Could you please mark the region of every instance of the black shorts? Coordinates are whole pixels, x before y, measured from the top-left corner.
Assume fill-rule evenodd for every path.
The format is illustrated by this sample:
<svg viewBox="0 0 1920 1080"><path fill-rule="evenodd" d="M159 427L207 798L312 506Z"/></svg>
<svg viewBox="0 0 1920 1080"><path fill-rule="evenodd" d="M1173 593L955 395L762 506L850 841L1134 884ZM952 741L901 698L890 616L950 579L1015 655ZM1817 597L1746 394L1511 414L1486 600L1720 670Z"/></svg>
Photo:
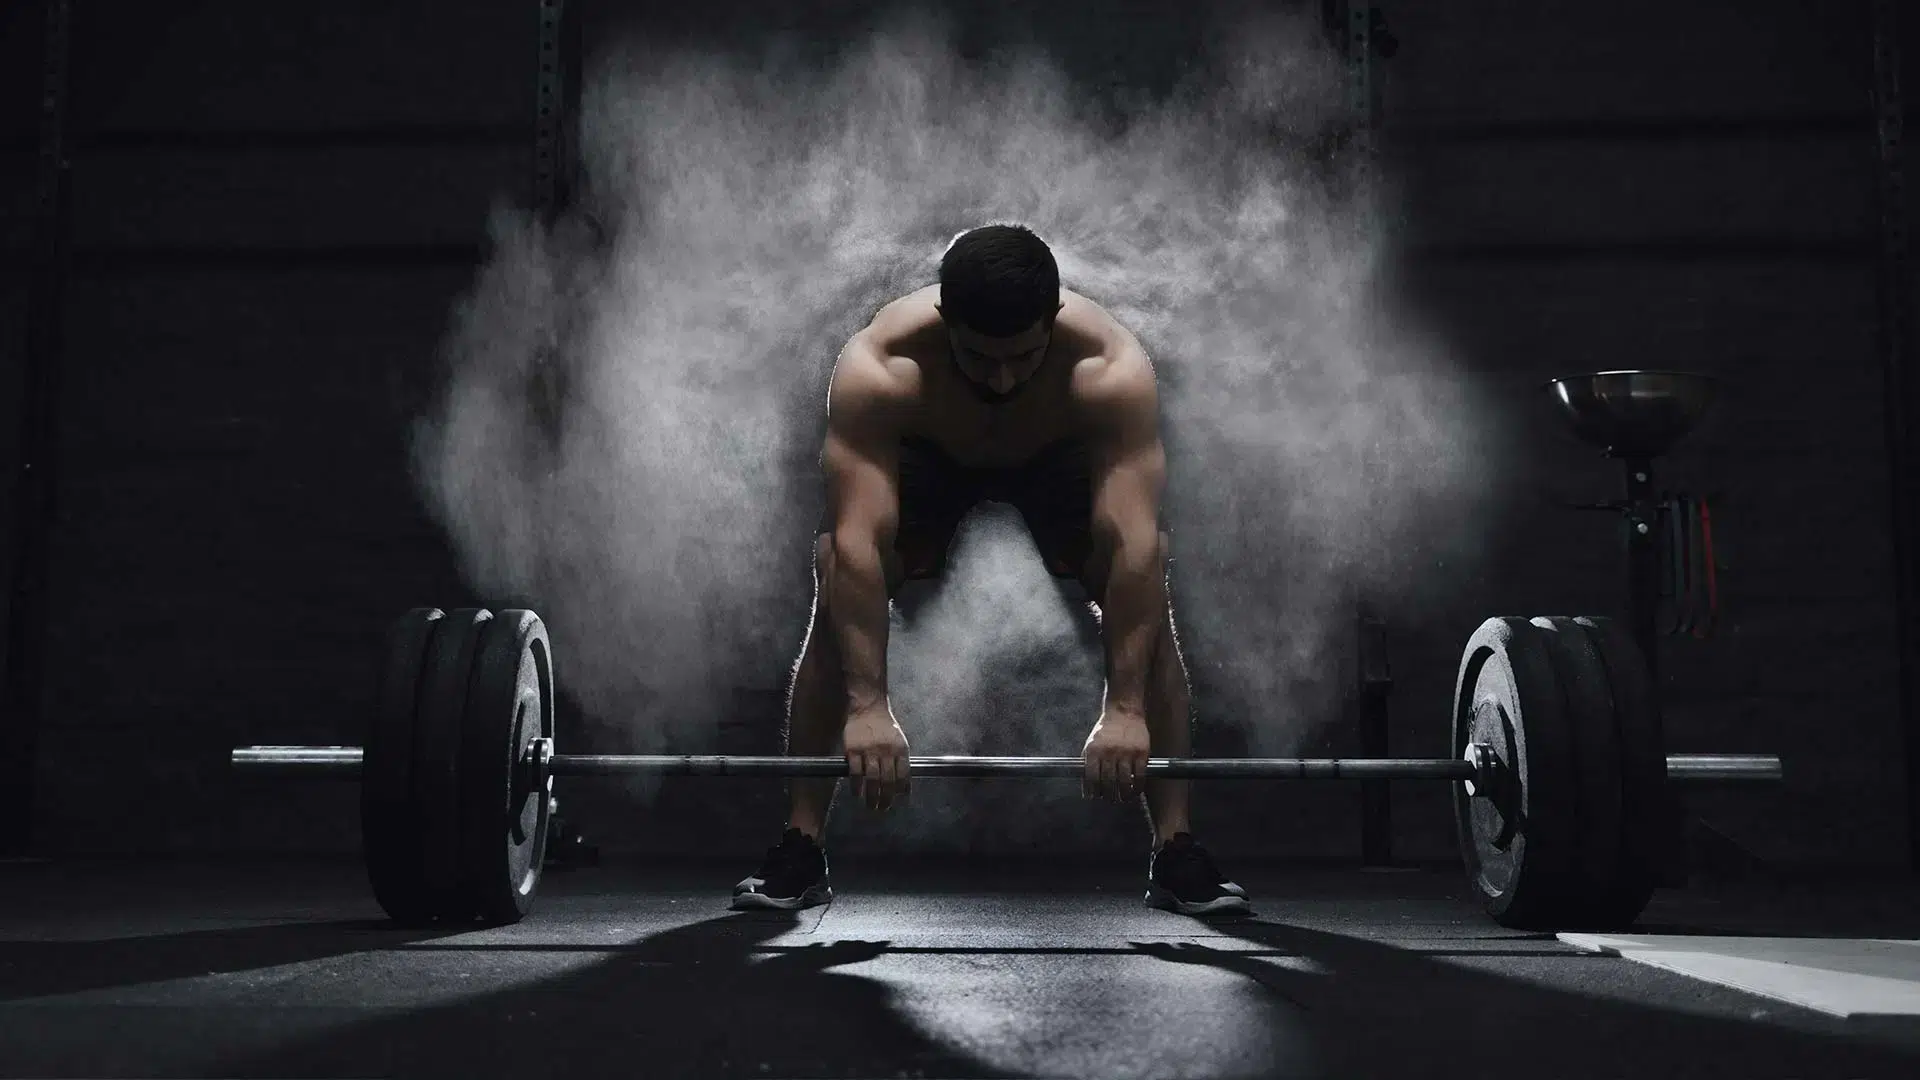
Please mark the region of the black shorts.
<svg viewBox="0 0 1920 1080"><path fill-rule="evenodd" d="M1049 444L1024 464L1005 468L976 468L959 465L927 439L903 438L899 456L899 522L894 545L905 581L938 577L944 568L949 547L963 518L978 503L989 501L1012 505L1022 516L1050 573L1057 577L1079 578L1092 551L1092 470L1086 448L1075 439Z"/></svg>

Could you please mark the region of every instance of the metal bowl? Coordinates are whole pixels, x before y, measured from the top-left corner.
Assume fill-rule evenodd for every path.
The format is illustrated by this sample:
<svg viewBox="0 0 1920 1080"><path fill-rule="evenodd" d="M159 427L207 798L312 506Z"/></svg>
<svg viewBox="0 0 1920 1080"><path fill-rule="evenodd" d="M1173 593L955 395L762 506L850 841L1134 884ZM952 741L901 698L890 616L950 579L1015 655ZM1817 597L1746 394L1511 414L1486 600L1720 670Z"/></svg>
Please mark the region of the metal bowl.
<svg viewBox="0 0 1920 1080"><path fill-rule="evenodd" d="M1545 386L1577 437L1616 458L1659 457L1688 434L1711 407L1716 395L1717 379L1696 373L1661 371L1609 371L1556 378Z"/></svg>

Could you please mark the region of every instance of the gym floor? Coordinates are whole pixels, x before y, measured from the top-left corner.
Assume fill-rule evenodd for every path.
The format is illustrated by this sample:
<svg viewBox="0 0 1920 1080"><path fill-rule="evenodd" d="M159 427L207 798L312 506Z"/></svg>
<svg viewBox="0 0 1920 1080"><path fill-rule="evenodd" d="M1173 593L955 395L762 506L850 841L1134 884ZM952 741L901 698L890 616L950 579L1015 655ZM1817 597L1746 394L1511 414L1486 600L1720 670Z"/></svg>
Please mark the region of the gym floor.
<svg viewBox="0 0 1920 1080"><path fill-rule="evenodd" d="M1257 901L1255 917L1203 923L1142 907L1138 867L835 863L836 901L796 916L726 910L736 865L648 867L618 863L547 876L534 914L518 926L462 933L401 931L383 922L355 860L257 863L27 862L0 866L9 912L0 935L0 1075L53 1077L686 1076L1051 1076L1908 1077L1920 1075L1920 1017L1840 1017L1492 924L1468 900L1458 872L1444 868L1373 874L1349 868L1235 868ZM1910 882L1718 886L1660 893L1634 933L1863 939L1920 937L1920 887Z"/></svg>

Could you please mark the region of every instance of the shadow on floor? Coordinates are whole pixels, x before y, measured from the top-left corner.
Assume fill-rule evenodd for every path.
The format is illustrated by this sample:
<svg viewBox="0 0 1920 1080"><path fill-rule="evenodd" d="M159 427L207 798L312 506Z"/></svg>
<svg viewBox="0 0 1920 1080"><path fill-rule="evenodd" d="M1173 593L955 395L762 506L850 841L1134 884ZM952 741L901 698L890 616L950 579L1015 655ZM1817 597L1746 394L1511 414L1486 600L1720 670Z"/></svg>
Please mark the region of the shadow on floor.
<svg viewBox="0 0 1920 1080"><path fill-rule="evenodd" d="M451 934L402 931L378 920L330 920L93 941L14 941L0 951L0 1000L9 1001L381 953L365 977L395 980L335 1007L214 994L203 1002L186 986L164 1008L13 1005L8 1059L35 1075L448 1076L1012 1076L932 1035L897 1004L894 983L836 969L888 954L962 953L1008 984L1040 979L1081 957L1119 953L1227 971L1257 995L1257 1034L1273 1047L1271 1075L1348 1077L1891 1076L1920 1076L1920 1051L1817 1016L1783 1024L1792 1009L1753 999L1765 1020L1688 1012L1687 988L1631 964L1560 952L1547 935L1508 933L1395 944L1257 919L1193 923L1217 945L1129 942L1122 933L1094 947L995 947L999 927L981 926L982 944L892 948L886 941L777 942L800 921L791 915L725 914L605 947L573 941L447 940ZM1132 1035L1143 1075L1181 1074L1198 1050L1184 1050L1178 1033L1154 1029L1155 1003L1141 1001ZM1659 916L1673 926L1708 933L1761 921L1809 925L1791 913L1761 919L1762 908L1687 900ZM468 983L437 985L431 964L468 955L498 985L523 955L540 973L508 988L463 995ZM1064 1046L1085 1033L1084 1021L1066 1009L1040 1022ZM1074 1050L1037 1047L1049 1075L1076 1075ZM590 953L586 966L551 975L551 954ZM435 1000L424 1006L378 1004L411 997Z"/></svg>
<svg viewBox="0 0 1920 1080"><path fill-rule="evenodd" d="M1766 1022L1684 1014L1672 1009L1625 999L1646 971L1596 966L1589 993L1528 979L1529 965L1511 958L1531 955L1541 966L1585 963L1584 958L1511 951L1425 953L1354 937L1253 919L1211 921L1213 929L1265 952L1303 958L1310 966L1282 966L1237 951L1196 944L1134 943L1139 952L1175 963L1202 964L1240 975L1303 1016L1327 1075L1345 1076L1565 1078L1688 1075L1756 1077L1868 1077L1920 1075L1920 1047L1870 1046L1854 1033L1791 1030ZM1776 1016L1790 1007L1768 1008Z"/></svg>
<svg viewBox="0 0 1920 1080"><path fill-rule="evenodd" d="M451 936L451 932L398 930L382 918L202 930L147 936L75 941L5 941L0 966L0 1002L121 987L216 974L234 974L357 954L372 948L387 948Z"/></svg>
<svg viewBox="0 0 1920 1080"><path fill-rule="evenodd" d="M604 962L552 979L451 1004L357 1022L317 1040L299 1040L271 1051L218 1062L217 1071L226 1075L327 1075L576 1077L585 1076L784 1076L897 1075L995 1077L1003 1074L926 1038L889 1005L890 988L877 981L832 970L883 954L886 943L847 941L768 951L763 944L798 924L793 916L756 913L716 918L656 933L608 952Z"/></svg>

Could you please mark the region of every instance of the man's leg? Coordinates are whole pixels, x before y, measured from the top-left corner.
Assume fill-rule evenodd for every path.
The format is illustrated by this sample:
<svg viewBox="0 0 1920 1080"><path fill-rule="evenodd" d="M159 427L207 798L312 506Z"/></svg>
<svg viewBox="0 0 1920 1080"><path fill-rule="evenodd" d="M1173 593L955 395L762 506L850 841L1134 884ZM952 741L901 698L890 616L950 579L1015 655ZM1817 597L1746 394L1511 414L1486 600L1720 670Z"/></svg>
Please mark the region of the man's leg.
<svg viewBox="0 0 1920 1080"><path fill-rule="evenodd" d="M1153 833L1154 857L1150 866L1147 903L1185 914L1236 914L1250 910L1245 890L1219 871L1210 854L1193 839L1189 811L1190 780L1148 780L1143 796ZM1148 676L1146 705L1151 757L1177 757L1191 755L1190 693L1186 670L1170 600L1155 645ZM1164 532L1160 538L1163 575L1170 541Z"/></svg>
<svg viewBox="0 0 1920 1080"><path fill-rule="evenodd" d="M832 898L824 849L820 841L838 782L838 778L795 778L790 781L790 812L779 842L769 849L760 867L734 887L733 908L795 910L826 902ZM817 540L813 612L790 686L785 739L788 755L825 756L833 754L840 738L843 689L838 649L825 614L831 568L831 537L822 534Z"/></svg>
<svg viewBox="0 0 1920 1080"><path fill-rule="evenodd" d="M1169 603L1156 640L1147 682L1146 705L1151 757L1187 757L1191 750L1190 692L1187 674ZM1156 849L1176 834L1190 831L1190 780L1147 780L1144 797ZM1163 558L1167 545L1167 535L1161 534Z"/></svg>
<svg viewBox="0 0 1920 1080"><path fill-rule="evenodd" d="M810 622L790 686L784 747L787 756L832 756L838 748L844 719L845 685L838 648L828 618L827 597L833 557L831 536L824 534L817 539L815 571L815 596ZM840 781L836 778L793 778L790 782L790 810L786 823L819 843Z"/></svg>

